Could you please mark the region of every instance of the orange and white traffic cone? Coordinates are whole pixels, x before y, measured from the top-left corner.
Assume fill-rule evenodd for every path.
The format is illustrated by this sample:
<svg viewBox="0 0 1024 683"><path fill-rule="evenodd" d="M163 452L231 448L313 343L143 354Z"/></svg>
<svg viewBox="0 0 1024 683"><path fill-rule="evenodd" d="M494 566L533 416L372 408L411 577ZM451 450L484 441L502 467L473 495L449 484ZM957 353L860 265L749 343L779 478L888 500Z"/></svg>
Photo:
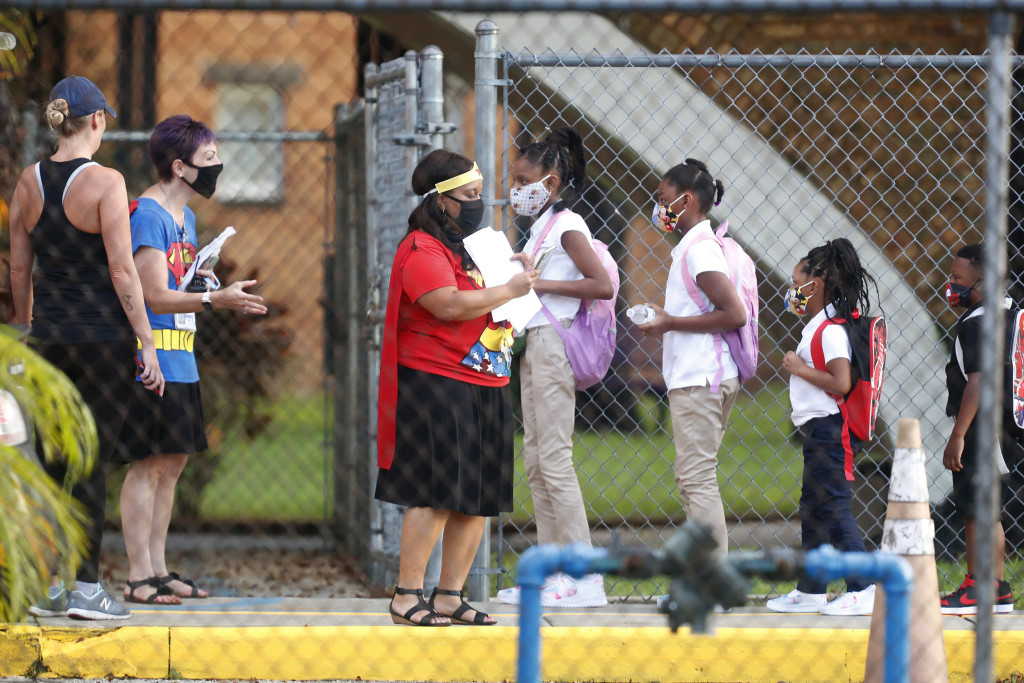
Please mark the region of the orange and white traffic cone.
<svg viewBox="0 0 1024 683"><path fill-rule="evenodd" d="M898 428L898 436L889 489L888 507L884 527L881 550L903 556L913 568L914 582L911 597L911 619L914 625L910 633L897 636L910 638L910 680L914 683L948 683L948 673L938 591L937 573L934 555L934 524L931 518L925 464L919 421L915 419L901 419ZM872 614L864 683L881 683L884 677L885 627L885 594L882 586L878 585Z"/></svg>

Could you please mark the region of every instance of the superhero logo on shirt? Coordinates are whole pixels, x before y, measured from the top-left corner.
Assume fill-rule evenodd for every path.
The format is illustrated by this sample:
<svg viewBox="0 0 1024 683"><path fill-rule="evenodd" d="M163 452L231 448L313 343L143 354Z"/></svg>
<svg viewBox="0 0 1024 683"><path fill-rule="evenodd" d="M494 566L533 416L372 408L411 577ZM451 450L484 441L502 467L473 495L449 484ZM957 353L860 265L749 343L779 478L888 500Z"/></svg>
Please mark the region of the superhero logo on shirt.
<svg viewBox="0 0 1024 683"><path fill-rule="evenodd" d="M462 364L482 373L490 374L500 377L506 377L510 375L511 348L513 340L513 330L505 323L497 323L490 320L480 338L469 351L468 355L462 360Z"/></svg>
<svg viewBox="0 0 1024 683"><path fill-rule="evenodd" d="M187 242L174 242L166 252L168 267L174 277L175 286L179 285L188 271L195 259L196 253L196 249L195 245Z"/></svg>

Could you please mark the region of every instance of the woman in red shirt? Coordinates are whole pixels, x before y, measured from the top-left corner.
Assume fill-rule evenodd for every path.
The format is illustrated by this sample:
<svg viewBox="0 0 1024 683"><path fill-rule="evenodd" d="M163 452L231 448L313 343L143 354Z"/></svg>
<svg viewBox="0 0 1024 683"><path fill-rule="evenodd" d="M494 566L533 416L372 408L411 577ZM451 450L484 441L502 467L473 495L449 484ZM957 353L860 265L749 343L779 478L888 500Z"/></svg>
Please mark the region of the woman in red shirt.
<svg viewBox="0 0 1024 683"><path fill-rule="evenodd" d="M405 506L400 547L399 583L389 609L395 623L422 626L447 626L452 623L490 625L496 621L465 602L461 593L488 517L512 508L513 422L507 392L512 331L507 322L495 323L489 311L530 291L539 274L523 255L517 255L529 269L500 286L485 288L480 274L461 241L480 228L483 211L481 173L473 161L456 153L436 149L421 160L412 175L412 190L424 198L410 216L408 234L397 249L391 272L382 354L378 406L378 462L377 499ZM441 576L429 602L423 599L423 582L429 555L444 530Z"/></svg>

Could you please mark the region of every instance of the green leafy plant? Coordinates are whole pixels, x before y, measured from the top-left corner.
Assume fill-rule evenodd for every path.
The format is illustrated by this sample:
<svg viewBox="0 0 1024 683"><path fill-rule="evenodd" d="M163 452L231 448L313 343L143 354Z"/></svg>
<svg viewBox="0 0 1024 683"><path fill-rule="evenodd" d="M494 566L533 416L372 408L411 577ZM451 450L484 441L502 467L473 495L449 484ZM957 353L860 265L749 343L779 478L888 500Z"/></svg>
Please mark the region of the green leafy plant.
<svg viewBox="0 0 1024 683"><path fill-rule="evenodd" d="M30 445L14 446L0 442L0 520L0 623L18 622L54 571L71 577L80 562L87 542L82 526L86 519L85 511L44 470ZM33 422L46 461L66 460L69 481L78 480L90 471L95 462L98 444L95 424L77 389L66 376L22 343L14 329L3 325L0 329L0 388L16 399L31 431Z"/></svg>

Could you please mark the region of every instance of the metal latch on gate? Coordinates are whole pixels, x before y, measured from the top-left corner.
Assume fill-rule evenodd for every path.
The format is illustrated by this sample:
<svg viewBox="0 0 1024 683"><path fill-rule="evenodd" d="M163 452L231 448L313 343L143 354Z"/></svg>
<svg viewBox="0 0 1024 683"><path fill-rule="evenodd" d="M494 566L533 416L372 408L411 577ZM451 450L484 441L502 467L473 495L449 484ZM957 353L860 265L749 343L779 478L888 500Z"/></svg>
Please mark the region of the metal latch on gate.
<svg viewBox="0 0 1024 683"><path fill-rule="evenodd" d="M430 136L437 134L451 134L457 130L456 124L449 122L430 122L417 127L418 132L414 134L406 134L394 136L393 139L394 144L409 146L409 145L428 146L432 144Z"/></svg>

